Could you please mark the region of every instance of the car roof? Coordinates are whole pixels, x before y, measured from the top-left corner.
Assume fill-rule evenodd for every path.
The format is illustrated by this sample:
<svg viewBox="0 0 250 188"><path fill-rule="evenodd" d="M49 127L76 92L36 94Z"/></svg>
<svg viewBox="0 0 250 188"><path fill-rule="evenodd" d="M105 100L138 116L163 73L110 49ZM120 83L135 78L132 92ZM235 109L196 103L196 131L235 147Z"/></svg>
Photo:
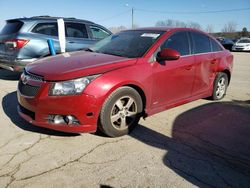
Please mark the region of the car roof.
<svg viewBox="0 0 250 188"><path fill-rule="evenodd" d="M6 21L14 21L18 20L23 21L34 21L41 20L54 21L61 18L65 20L66 21L70 21L83 22L92 24L96 24L95 23L90 21L81 19L77 19L72 17L66 18L68 17L59 17L43 16L35 16L31 17L27 18L27 17L20 18L10 19Z"/></svg>
<svg viewBox="0 0 250 188"><path fill-rule="evenodd" d="M178 31L178 30L182 31L180 30L191 31L196 31L204 33L203 31L197 29L189 28L173 27L146 27L142 28L138 28L126 30L127 31L161 31L165 32L173 30Z"/></svg>

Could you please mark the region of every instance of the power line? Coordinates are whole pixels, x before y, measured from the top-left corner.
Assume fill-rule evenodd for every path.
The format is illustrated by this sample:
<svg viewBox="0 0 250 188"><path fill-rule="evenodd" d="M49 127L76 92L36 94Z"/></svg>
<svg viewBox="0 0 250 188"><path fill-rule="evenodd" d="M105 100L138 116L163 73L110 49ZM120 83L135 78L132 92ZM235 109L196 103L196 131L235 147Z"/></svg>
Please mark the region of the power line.
<svg viewBox="0 0 250 188"><path fill-rule="evenodd" d="M250 7L246 8L230 9L220 10L202 11L184 11L183 12L179 11L164 11L152 10L146 9L132 8L132 20L133 20L133 12L137 11L138 12L147 12L163 14L203 14L220 13L230 12L245 11L249 11L250 9ZM106 18L99 20L95 21L98 22L104 22L108 20L114 19L129 12L131 12L131 10L127 10L127 11L122 12ZM133 21L132 21L132 25L133 25Z"/></svg>
<svg viewBox="0 0 250 188"><path fill-rule="evenodd" d="M241 11L245 11L250 10L250 8L246 8L232 9L220 10L204 11L189 12L173 11L163 11L153 10L143 9L139 9L135 8L134 10L136 11L147 12L157 13L166 14L203 14L218 13L232 12Z"/></svg>
<svg viewBox="0 0 250 188"><path fill-rule="evenodd" d="M102 22L116 18L129 12L131 11L129 10L122 12L118 14L112 16L99 20L95 21L98 22Z"/></svg>

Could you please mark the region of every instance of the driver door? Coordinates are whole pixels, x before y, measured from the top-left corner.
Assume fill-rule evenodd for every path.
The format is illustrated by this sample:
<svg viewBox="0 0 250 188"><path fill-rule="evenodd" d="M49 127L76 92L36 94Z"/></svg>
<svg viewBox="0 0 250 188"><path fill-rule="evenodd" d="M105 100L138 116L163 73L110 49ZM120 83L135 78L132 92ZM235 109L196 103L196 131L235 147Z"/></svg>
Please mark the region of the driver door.
<svg viewBox="0 0 250 188"><path fill-rule="evenodd" d="M191 95L195 77L194 57L191 53L190 42L188 33L184 31L180 31L182 32L177 32L171 35L161 46L159 50L165 48L169 48L177 50L181 55L178 60L171 60L159 62L155 61L152 66L153 70L153 77L154 83L153 81L152 102L152 108L159 107L165 107L177 104L182 102L191 97Z"/></svg>

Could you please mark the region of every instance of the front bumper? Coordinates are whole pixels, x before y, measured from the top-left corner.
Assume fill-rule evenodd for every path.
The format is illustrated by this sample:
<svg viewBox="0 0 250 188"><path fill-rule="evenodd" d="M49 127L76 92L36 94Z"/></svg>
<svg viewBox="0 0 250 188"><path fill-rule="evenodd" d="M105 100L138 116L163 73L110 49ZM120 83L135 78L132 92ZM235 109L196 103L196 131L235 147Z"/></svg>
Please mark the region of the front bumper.
<svg viewBox="0 0 250 188"><path fill-rule="evenodd" d="M27 59L16 59L12 61L4 59L1 59L0 57L0 67L8 70L17 72L21 72L27 64L31 63L37 60L37 58Z"/></svg>
<svg viewBox="0 0 250 188"><path fill-rule="evenodd" d="M76 133L85 132L95 132L97 128L97 123L100 107L99 101L95 97L85 94L70 96L48 96L49 84L45 82L35 97L28 97L21 94L19 89L17 93L19 103L18 110L19 115L24 119L34 125L51 129L66 132ZM63 123L57 124L50 122L48 117L52 115L71 115L77 118L80 124L76 125L70 125Z"/></svg>

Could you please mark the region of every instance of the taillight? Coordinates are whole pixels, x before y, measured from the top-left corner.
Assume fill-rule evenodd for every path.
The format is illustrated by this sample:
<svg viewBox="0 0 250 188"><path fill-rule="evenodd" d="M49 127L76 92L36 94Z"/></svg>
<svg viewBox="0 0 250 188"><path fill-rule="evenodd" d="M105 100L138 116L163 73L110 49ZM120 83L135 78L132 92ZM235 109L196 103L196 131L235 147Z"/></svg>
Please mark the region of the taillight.
<svg viewBox="0 0 250 188"><path fill-rule="evenodd" d="M14 39L6 41L5 40L5 44L7 48L12 49L20 49L26 45L29 41L30 40L20 39Z"/></svg>

